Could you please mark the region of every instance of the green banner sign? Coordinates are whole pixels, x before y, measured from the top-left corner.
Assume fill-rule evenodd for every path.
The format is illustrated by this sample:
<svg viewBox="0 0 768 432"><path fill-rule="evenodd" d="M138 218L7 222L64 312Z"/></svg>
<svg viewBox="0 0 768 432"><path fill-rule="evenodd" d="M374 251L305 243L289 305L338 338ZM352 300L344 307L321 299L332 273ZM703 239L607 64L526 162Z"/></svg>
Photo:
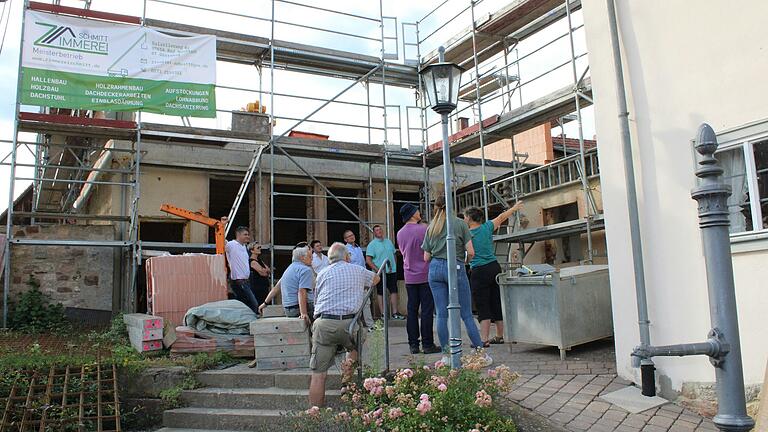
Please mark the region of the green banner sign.
<svg viewBox="0 0 768 432"><path fill-rule="evenodd" d="M87 109L103 111L142 111L176 116L215 117L215 36L172 37L144 27L117 24L27 11L22 69L21 103L60 108Z"/></svg>

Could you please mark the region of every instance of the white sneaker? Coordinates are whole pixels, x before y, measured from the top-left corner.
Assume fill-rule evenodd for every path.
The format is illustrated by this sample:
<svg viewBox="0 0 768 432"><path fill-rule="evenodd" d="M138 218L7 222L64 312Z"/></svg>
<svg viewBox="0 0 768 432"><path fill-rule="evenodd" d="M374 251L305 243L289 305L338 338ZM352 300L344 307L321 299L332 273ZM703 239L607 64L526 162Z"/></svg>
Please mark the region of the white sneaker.
<svg viewBox="0 0 768 432"><path fill-rule="evenodd" d="M445 355L441 357L441 362L445 364L446 365L450 365L450 357L446 355Z"/></svg>
<svg viewBox="0 0 768 432"><path fill-rule="evenodd" d="M483 363L483 367L488 367L492 365L493 361L491 357L486 351L481 348L477 348L476 351L477 354L482 356Z"/></svg>

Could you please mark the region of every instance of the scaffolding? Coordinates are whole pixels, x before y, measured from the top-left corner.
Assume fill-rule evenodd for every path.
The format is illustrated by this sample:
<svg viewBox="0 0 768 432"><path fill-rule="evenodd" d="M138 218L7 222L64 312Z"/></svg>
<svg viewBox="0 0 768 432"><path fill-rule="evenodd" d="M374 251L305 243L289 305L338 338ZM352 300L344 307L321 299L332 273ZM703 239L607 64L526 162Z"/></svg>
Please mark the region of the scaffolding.
<svg viewBox="0 0 768 432"><path fill-rule="evenodd" d="M291 250L292 246L275 243L275 222L293 219L275 216L274 198L282 195L335 201L351 218L298 218L304 222L351 223L369 230L376 223L387 226L387 235L392 236L392 197L390 183L390 166L420 167L424 177L418 181L421 206L426 217L430 200L430 170L441 165L439 143L430 145L430 130L438 126L426 104L419 75L420 68L437 60L436 51L428 51L451 25L467 18L469 25L453 37L446 37L446 58L468 69L472 79L461 88L460 107L450 117L473 116L476 124L454 131L448 144L453 158L479 148L481 168L480 204L488 216L489 208L504 200L519 200L521 193L513 181L513 190L499 197L486 175L485 146L489 143L576 111L579 124L580 156L570 161L580 174L585 196L589 196L583 139L581 109L592 103L588 67L578 74L578 63L587 53L576 53L573 34L584 27L572 25L571 14L580 7L580 0L523 0L484 16L479 10L484 0L446 0L415 22L402 22L400 42L396 17L384 15L384 0L378 1L378 15L370 16L288 0L268 0L269 16L229 11L211 5L203 6L166 0L143 0L141 17L95 10L89 2L86 8L26 1L26 8L59 14L144 26L176 36L216 35L218 61L255 67L259 86L216 84L216 91L257 96L261 104L268 97L269 125L285 122L291 124L278 134L255 135L219 128L193 127L191 119L183 118L160 123L143 121L141 111L134 117L117 114L102 118L101 113L43 109L38 113L21 112L18 91L11 153L1 162L11 167L10 195L6 225L4 305L6 309L11 280L10 249L30 244L116 247L125 258L128 294L122 308L134 310L136 278L143 247L171 247L164 243L140 241L138 231L142 143L162 142L216 145L236 144L251 149L252 155L229 215L234 216L248 190L258 184L260 201L263 180L269 179L269 237L259 239L272 248L271 268L277 251ZM81 239L34 240L13 236L13 220L22 216L33 223L66 223L95 220L120 223L121 238L110 242ZM369 166L366 196L335 194L324 181L301 164L300 157L363 163ZM262 36L163 20L153 17L153 7L222 16L248 23L269 24L269 35ZM329 99L281 91L275 87L275 70L345 80L350 83ZM84 209L83 189L101 183L125 188L132 198L118 216L73 212L75 201ZM324 34L379 46L376 56L276 39L276 25ZM377 33L344 31L280 19L277 12L280 7L305 9L379 28ZM571 41L568 60L522 81L520 64L567 37ZM275 160L283 157L321 189L322 193L277 192ZM288 135L304 123L364 132L368 139L351 142L300 140ZM522 89L571 65L573 82L524 104ZM332 105L366 110L366 124L318 119L316 115ZM90 155L50 164L51 137L65 136L71 151L80 146ZM519 53L519 44L565 18L569 29L526 53ZM31 212L14 212L14 184L31 178L34 207ZM304 117L282 115L276 111L276 98L320 104ZM401 104L387 104L388 88L411 89L414 93L414 105L405 105L405 128ZM47 184L67 185L61 207L54 209L43 206ZM34 177L17 177L16 169L25 166L17 156L18 149L35 149ZM123 170L106 169L99 160L120 152L128 154L130 161ZM373 198L373 166L383 167L384 198ZM366 101L356 102L340 98L359 86L365 90ZM353 200L368 206L366 219L345 204ZM386 220L375 220L372 209L375 202L385 204ZM435 24L429 23L458 3L460 12ZM381 86L381 103L371 103L371 85ZM594 211L585 218L591 260L591 225ZM217 107L217 121L227 118L234 110ZM19 132L37 133L37 141L20 141ZM513 145L513 175L522 166ZM99 180L99 172L123 178L119 181ZM259 202L258 219L266 218L267 208ZM381 112L381 124L374 122L372 112ZM211 248L206 244L184 244L188 247ZM116 139L128 142L130 146L116 146ZM269 73L268 87L264 85L265 67ZM411 113L418 113L418 122L412 122ZM70 177L62 177L62 171L75 173Z"/></svg>
<svg viewBox="0 0 768 432"><path fill-rule="evenodd" d="M507 259L506 265L513 266L513 244L517 244L521 257L517 264L521 264L534 242L574 233L585 233L587 242L587 263L593 262L592 230L604 228L589 183L589 177L600 175L596 151L585 149L582 109L592 104L589 66L579 65L579 59L586 59L587 52L577 52L574 34L583 29L583 24L574 25L572 14L581 8L580 0L546 0L514 2L477 20L477 8L484 0L455 1L445 0L413 25L416 33L418 58L422 65L437 61L437 49L422 57L422 45L439 33L443 27L466 16L471 20L469 26L449 39L446 45L445 60L471 69L473 79L459 90L460 101L466 102L450 115L455 120L464 113L471 112L475 120L474 125L459 130L449 138L452 158L479 148L481 162L482 180L479 187L454 196L458 209L474 206L481 207L488 219L490 206L508 207L507 201L517 201L527 195L573 182L580 182L584 196L586 215L577 223L569 225L569 231L565 234L560 226L546 226L531 230L521 230L518 213L506 231L494 237L497 245L506 245L496 254ZM518 153L512 139L512 176L489 183L485 170L485 148L488 141L506 138L540 124L558 120L574 111L577 124L579 147L578 154L529 171L520 172L526 156ZM523 81L520 70L520 63L563 40L568 42L568 56L553 66ZM572 82L530 102L523 103L522 91L524 87L567 68L571 68ZM519 43L562 20L567 23L567 30L556 34L521 56L517 50ZM441 19L442 23L420 38L424 21L451 7L458 12ZM431 165L440 164L440 152L433 152L427 155L425 163ZM483 116L484 107L495 105L498 115ZM424 123L425 135L440 122ZM519 101L519 107L512 106L515 93ZM429 111L423 106L424 118Z"/></svg>

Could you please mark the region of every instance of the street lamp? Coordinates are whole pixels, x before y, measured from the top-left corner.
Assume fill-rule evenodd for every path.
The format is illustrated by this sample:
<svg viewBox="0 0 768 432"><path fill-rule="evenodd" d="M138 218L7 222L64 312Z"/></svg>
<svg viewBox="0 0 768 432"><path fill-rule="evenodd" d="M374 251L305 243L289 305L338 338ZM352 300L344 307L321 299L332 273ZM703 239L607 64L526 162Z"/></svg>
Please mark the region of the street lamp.
<svg viewBox="0 0 768 432"><path fill-rule="evenodd" d="M448 116L457 106L461 75L464 70L455 64L444 62L445 49L441 46L439 50L439 63L429 65L424 68L420 72L431 108L442 116L442 145L446 222L446 239L448 270L449 303L448 308L451 368L457 368L461 367L461 341L460 310L457 280L457 269L463 268L463 264L457 261L454 231L454 213L452 197L452 172L448 136Z"/></svg>

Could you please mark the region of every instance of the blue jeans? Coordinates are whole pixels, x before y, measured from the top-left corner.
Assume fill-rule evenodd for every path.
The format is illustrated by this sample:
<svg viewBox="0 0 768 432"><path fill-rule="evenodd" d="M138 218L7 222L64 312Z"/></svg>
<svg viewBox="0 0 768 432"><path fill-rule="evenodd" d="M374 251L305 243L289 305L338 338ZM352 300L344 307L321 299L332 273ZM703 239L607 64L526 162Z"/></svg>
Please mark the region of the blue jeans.
<svg viewBox="0 0 768 432"><path fill-rule="evenodd" d="M247 306L257 315L259 315L258 306L259 306L250 285L250 281L247 279L242 279L240 280L229 280L230 287L235 296L235 298Z"/></svg>
<svg viewBox="0 0 768 432"><path fill-rule="evenodd" d="M439 339L444 352L448 352L450 341L448 327L448 308L449 300L447 259L432 258L429 267L429 284L433 295L437 319L437 330ZM461 319L470 338L472 347L482 347L483 343L472 313L471 293L468 278L463 263L457 261L457 279Z"/></svg>

